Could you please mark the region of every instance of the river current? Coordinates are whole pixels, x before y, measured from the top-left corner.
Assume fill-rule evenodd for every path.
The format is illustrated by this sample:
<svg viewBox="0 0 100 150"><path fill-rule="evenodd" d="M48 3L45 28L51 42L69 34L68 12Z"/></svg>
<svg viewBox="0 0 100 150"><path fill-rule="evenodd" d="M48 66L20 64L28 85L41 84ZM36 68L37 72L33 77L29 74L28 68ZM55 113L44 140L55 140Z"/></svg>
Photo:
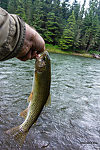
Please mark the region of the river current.
<svg viewBox="0 0 100 150"><path fill-rule="evenodd" d="M100 60L75 56L64 55L60 54L50 54L51 58L52 73L51 92L51 104L44 108L35 125L32 126L28 134L24 144L21 150L43 150L41 149L49 150L100 150ZM27 99L31 91L34 71L34 60L30 61L22 62L16 59L12 59L4 62L0 62L0 150L19 150L17 143L12 138L5 134L6 130L21 124L23 122L23 118L20 117L19 114L22 111L28 106Z"/></svg>

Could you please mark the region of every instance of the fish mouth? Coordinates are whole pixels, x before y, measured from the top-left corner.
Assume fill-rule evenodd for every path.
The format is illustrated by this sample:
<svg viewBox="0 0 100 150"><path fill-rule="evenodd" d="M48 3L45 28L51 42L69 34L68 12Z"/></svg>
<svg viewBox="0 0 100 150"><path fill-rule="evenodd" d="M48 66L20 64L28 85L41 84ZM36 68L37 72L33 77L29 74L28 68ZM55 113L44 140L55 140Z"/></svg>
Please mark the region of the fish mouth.
<svg viewBox="0 0 100 150"><path fill-rule="evenodd" d="M41 53L36 56L36 60L41 59L43 59L45 62L45 58L48 57L48 53L49 52L45 51Z"/></svg>
<svg viewBox="0 0 100 150"><path fill-rule="evenodd" d="M45 53L41 54L43 53L39 54L38 55L36 58L35 66L35 70L39 72L43 72L46 68L46 54Z"/></svg>

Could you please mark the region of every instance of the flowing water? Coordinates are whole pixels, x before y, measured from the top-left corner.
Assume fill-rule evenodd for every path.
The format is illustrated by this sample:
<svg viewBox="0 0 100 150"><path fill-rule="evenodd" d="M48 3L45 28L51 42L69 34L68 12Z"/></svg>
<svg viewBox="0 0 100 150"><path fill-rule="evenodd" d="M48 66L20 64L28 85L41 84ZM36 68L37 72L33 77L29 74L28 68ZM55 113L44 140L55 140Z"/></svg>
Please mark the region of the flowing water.
<svg viewBox="0 0 100 150"><path fill-rule="evenodd" d="M48 107L44 107L42 112L38 119L37 123L31 127L31 128L24 144L21 150L39 150L43 149L48 150L100 150L100 60L93 59L74 56L63 55L59 54L50 54L51 58L52 66L52 73L51 96L51 103ZM31 91L33 77L34 71L34 60L25 62L22 62L16 59L12 59L4 62L0 62L0 150L15 150L19 149L17 143L10 137L5 134L6 130L21 124L24 120L18 114L28 106L27 99Z"/></svg>

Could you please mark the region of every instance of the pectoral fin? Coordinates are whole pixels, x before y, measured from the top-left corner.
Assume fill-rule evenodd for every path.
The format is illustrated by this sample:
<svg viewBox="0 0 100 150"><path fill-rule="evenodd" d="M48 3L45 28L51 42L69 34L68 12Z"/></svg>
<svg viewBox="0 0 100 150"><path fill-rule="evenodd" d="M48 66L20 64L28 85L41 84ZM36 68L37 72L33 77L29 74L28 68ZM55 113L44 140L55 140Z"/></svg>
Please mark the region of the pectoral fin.
<svg viewBox="0 0 100 150"><path fill-rule="evenodd" d="M28 102L30 102L32 100L33 92L31 92L29 97L28 98Z"/></svg>
<svg viewBox="0 0 100 150"><path fill-rule="evenodd" d="M51 104L51 95L49 95L47 100L45 106L47 106Z"/></svg>
<svg viewBox="0 0 100 150"><path fill-rule="evenodd" d="M27 115L28 109L27 107L25 110L20 113L20 116L24 118L25 119Z"/></svg>

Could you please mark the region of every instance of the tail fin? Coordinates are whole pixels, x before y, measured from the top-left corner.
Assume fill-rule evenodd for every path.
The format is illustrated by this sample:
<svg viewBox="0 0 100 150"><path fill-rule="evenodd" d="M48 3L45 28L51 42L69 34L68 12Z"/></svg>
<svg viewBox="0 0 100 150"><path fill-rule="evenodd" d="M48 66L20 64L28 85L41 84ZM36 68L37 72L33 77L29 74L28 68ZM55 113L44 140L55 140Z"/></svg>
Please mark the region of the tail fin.
<svg viewBox="0 0 100 150"><path fill-rule="evenodd" d="M18 143L19 147L23 147L22 146L25 140L28 133L28 131L26 132L22 131L19 126L17 127L11 128L11 129L6 131L6 134L10 135L8 136L13 136L14 140Z"/></svg>

